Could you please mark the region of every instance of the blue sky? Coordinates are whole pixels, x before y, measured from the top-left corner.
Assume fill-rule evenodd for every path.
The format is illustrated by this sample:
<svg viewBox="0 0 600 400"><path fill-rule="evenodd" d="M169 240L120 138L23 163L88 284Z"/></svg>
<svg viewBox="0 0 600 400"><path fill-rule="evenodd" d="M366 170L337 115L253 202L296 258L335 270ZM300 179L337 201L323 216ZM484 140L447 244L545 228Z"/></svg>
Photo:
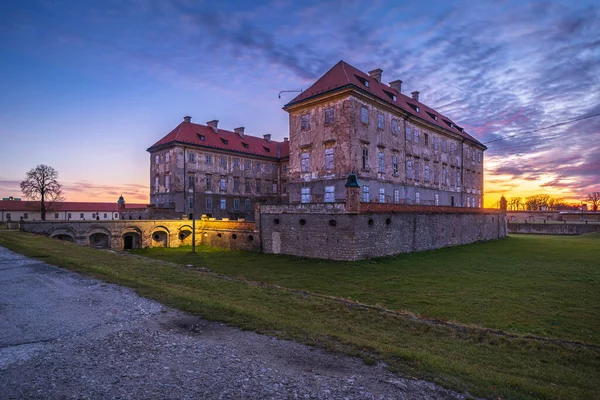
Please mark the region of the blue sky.
<svg viewBox="0 0 600 400"><path fill-rule="evenodd" d="M422 101L457 121L483 143L505 137L488 145L486 189L490 202L504 192L508 196L544 192L575 199L600 188L600 117L531 133L535 129L578 117L600 113L600 4L594 1L547 1L543 2L485 1L314 1L226 2L178 0L88 1L9 1L0 4L0 196L21 195L17 185L27 170L43 162L58 169L69 200L115 201L121 191L129 201L148 201L149 157L145 149L175 127L184 115L191 115L197 123L217 119L225 130L244 125L250 135L272 134L275 140L288 136L287 115L281 108L295 94L277 96L279 91L307 87L341 58L364 71L382 67L384 82L402 78L404 93L419 90Z"/></svg>

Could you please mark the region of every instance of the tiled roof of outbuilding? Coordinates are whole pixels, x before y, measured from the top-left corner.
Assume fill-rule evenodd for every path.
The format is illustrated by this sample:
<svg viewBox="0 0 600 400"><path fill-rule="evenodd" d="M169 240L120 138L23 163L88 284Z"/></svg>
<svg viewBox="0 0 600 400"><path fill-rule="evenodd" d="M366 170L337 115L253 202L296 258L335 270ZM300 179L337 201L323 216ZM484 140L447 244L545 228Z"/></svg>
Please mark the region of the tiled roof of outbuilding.
<svg viewBox="0 0 600 400"><path fill-rule="evenodd" d="M443 115L419 101L418 102L385 84L377 82L374 78L343 61L340 61L335 65L304 92L297 96L289 103L283 108L285 108L325 93L334 91L350 85L354 86L360 90L401 109L406 112L431 124L436 125L446 130L454 133L464 138L483 146L478 140L474 138L461 128L449 118ZM363 83L364 81L368 82L368 87ZM417 113L416 108L417 106L419 110Z"/></svg>
<svg viewBox="0 0 600 400"><path fill-rule="evenodd" d="M165 145L177 142L181 143L213 148L221 150L250 154L265 157L276 158L280 158L289 156L289 143L285 142L269 141L264 138L257 137L245 134L243 138L235 132L221 129L217 129L217 133L209 126L184 121L164 137L147 149L150 152Z"/></svg>

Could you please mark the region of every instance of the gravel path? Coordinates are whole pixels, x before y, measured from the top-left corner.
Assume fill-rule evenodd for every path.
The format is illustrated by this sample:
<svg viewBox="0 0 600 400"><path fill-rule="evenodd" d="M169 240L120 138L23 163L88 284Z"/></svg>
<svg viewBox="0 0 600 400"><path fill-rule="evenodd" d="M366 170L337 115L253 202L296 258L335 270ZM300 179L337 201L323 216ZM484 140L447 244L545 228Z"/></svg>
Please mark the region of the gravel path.
<svg viewBox="0 0 600 400"><path fill-rule="evenodd" d="M452 392L425 381L402 379L388 372L383 365L367 366L361 360L330 353L303 345L229 327L219 323L211 322L171 309L137 295L131 290L92 279L14 253L0 247L0 399L307 399L465 399L463 395Z"/></svg>

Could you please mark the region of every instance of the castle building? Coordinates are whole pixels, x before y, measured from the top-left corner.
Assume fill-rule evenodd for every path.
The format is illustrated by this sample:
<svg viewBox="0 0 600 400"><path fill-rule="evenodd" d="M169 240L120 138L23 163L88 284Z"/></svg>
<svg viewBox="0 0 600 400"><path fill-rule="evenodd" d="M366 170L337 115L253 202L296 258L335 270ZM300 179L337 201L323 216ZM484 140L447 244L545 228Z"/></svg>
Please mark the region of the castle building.
<svg viewBox="0 0 600 400"><path fill-rule="evenodd" d="M387 85L382 82L382 69L377 69L365 74L341 60L312 85L284 107L289 114L290 150L288 178L290 202L336 202L346 200L344 185L349 174L355 172L361 182L362 202L376 202L449 206L483 207L483 153L487 148L471 136L455 122L422 103L416 91L409 97L400 92L402 81L396 80Z"/></svg>
<svg viewBox="0 0 600 400"><path fill-rule="evenodd" d="M289 152L289 141L280 142L271 140L271 135L265 134L262 138L245 134L245 127L236 128L232 131L219 129L217 120L210 121L203 125L191 122L191 117L187 116L177 127L147 150L151 154L150 167L151 204L157 209L166 208L185 214L205 214L212 217L238 219L242 218L252 220L254 216L254 205L257 201L263 204L277 204L287 201L287 168Z"/></svg>
<svg viewBox="0 0 600 400"><path fill-rule="evenodd" d="M192 123L189 116L168 134L149 148L151 203L157 209L171 209L184 214L206 214L212 217L253 220L254 204L321 203L345 201L346 191L344 186L349 175L354 172L359 178L362 202L474 207L483 207L483 153L487 148L449 118L422 103L416 91L409 97L400 92L402 81L396 80L387 85L382 82L382 70L377 69L366 74L341 60L306 90L283 107L289 114L289 139L282 142L271 140L271 134L260 137L247 135L243 127L231 131L219 129L217 119L204 124Z"/></svg>

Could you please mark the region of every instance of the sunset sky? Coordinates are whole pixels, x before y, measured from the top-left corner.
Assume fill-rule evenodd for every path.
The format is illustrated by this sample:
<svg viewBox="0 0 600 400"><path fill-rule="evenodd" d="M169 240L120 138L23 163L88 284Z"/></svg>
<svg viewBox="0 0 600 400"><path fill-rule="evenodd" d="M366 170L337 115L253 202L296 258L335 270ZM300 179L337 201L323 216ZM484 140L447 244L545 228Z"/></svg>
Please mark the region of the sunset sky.
<svg viewBox="0 0 600 400"><path fill-rule="evenodd" d="M190 0L10 1L0 3L0 197L21 196L19 185L27 170L43 163L58 169L68 201L115 201L122 192L128 202L147 202L149 198L149 154L144 150L174 128L186 114L201 123L217 118L225 130L244 125L248 134L260 136L270 132L277 141L288 135L287 114L280 108L296 94L278 96L279 90L305 89L341 59L364 71L382 68L384 82L403 79L403 92L420 91L421 101L453 119L490 148L486 153L486 205L492 206L503 193L508 197L545 193L579 202L590 191L600 191L600 115L547 129L539 129L600 113L600 3L596 0L526 2L522 1L285 1L194 1Z"/></svg>

